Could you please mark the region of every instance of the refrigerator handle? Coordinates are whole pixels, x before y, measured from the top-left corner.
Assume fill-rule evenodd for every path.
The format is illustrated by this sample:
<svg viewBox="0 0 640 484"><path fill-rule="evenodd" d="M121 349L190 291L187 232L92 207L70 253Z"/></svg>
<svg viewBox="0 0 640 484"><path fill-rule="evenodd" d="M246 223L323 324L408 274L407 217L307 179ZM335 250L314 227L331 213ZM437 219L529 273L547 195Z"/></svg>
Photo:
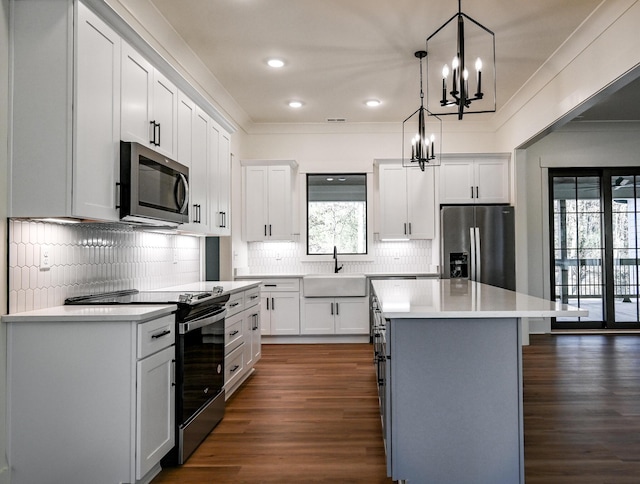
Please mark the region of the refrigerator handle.
<svg viewBox="0 0 640 484"><path fill-rule="evenodd" d="M475 227L475 254L476 276L475 280L478 282L481 282L481 249L480 234L479 227Z"/></svg>
<svg viewBox="0 0 640 484"><path fill-rule="evenodd" d="M469 227L470 235L470 258L469 262L470 270L470 280L476 281L476 252L475 231L475 227Z"/></svg>

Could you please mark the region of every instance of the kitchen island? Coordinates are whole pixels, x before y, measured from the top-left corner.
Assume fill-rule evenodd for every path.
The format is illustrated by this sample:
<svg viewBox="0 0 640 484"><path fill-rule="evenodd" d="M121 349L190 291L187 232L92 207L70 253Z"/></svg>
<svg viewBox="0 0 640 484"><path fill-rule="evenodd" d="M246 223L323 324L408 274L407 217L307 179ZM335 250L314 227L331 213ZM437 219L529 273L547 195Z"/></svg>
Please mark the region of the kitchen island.
<svg viewBox="0 0 640 484"><path fill-rule="evenodd" d="M386 444L388 474L395 480L413 483L429 482L507 484L524 482L523 406L522 401L522 358L520 340L520 319L526 317L586 316L588 311L466 280L430 280L372 281L376 302L374 336L384 437Z"/></svg>

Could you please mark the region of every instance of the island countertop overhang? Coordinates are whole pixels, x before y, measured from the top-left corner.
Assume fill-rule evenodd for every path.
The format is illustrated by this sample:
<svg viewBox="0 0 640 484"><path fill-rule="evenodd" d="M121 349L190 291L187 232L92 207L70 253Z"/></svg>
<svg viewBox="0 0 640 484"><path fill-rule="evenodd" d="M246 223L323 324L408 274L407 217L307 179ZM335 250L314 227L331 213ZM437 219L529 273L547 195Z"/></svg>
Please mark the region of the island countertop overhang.
<svg viewBox="0 0 640 484"><path fill-rule="evenodd" d="M372 285L384 318L389 319L452 319L467 318L472 319L495 318L550 317L569 317L588 316L588 311L556 302L463 279L426 279L422 280L390 280L372 281Z"/></svg>

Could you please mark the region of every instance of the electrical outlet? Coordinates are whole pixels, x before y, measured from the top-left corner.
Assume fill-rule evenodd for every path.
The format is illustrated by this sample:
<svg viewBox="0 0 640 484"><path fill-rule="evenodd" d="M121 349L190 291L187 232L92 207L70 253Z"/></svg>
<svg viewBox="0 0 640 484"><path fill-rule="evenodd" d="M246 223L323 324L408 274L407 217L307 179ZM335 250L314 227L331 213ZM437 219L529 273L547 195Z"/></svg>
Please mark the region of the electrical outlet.
<svg viewBox="0 0 640 484"><path fill-rule="evenodd" d="M48 246L42 246L40 252L40 270L43 271L49 270L51 267L51 248Z"/></svg>
<svg viewBox="0 0 640 484"><path fill-rule="evenodd" d="M276 260L281 260L282 258L282 257L280 253L276 253Z"/></svg>
<svg viewBox="0 0 640 484"><path fill-rule="evenodd" d="M178 250L179 249L175 248L173 250L173 264L177 264L178 262Z"/></svg>

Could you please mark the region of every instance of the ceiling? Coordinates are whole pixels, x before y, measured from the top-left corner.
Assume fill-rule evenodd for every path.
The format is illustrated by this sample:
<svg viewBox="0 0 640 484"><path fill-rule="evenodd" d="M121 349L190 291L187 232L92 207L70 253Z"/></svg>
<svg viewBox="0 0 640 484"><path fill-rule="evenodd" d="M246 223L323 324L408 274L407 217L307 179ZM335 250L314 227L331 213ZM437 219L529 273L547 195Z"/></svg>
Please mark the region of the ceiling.
<svg viewBox="0 0 640 484"><path fill-rule="evenodd" d="M182 0L150 0L216 77L254 123L326 123L328 119L343 119L349 122L400 122L419 107L419 64L413 52L425 49L425 39L456 13L459 4L454 0ZM495 33L496 55L497 110L501 108L572 33L600 4L602 0L467 0L462 2L462 11ZM266 62L271 56L285 60L285 66L279 69L268 68ZM288 100L299 99L305 104L299 109L289 108ZM375 108L366 107L365 100L373 98L380 100L382 104ZM616 113L601 111L597 116L616 117Z"/></svg>

